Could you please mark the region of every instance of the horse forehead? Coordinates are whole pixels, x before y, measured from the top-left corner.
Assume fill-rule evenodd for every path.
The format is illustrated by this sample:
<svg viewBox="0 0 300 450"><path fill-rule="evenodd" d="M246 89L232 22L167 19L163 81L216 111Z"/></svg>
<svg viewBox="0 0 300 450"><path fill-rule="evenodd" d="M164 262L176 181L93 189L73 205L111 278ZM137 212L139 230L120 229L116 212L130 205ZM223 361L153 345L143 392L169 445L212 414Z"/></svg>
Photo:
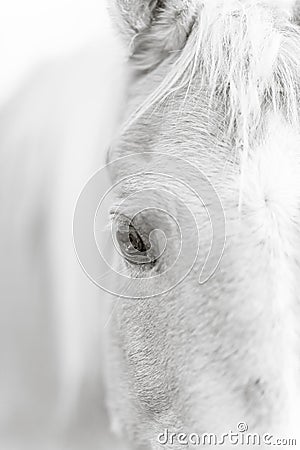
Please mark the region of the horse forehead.
<svg viewBox="0 0 300 450"><path fill-rule="evenodd" d="M110 160L127 155L144 153L144 159L139 159L138 166L151 165L152 155L156 153L166 154L170 156L170 163L176 173L180 168L180 163L171 158L183 158L198 166L202 166L209 171L220 164L224 165L224 161L231 161L237 157L231 153L232 145L231 140L226 132L226 122L224 106L220 101L212 101L204 87L200 88L198 79L193 80L189 89L180 89L171 95L163 102L151 105L142 116L135 118L135 111L147 97L146 89L148 77L145 78L134 91L129 102L129 117L122 129L118 139L112 147L110 153Z"/></svg>

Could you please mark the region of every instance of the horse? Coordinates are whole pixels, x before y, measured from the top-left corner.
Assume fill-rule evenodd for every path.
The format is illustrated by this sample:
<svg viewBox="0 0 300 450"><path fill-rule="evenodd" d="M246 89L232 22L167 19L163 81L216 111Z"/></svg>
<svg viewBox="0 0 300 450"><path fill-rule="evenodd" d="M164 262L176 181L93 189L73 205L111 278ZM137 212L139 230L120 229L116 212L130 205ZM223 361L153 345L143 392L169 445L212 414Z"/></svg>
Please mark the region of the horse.
<svg viewBox="0 0 300 450"><path fill-rule="evenodd" d="M199 0L134 1L114 0L109 9L128 50L128 64L122 65L117 51L115 71L108 62L114 52L106 52L108 84L99 85L99 72L83 64L85 90L83 96L75 95L78 107L74 109L72 85L60 105L68 105L64 129L70 131L61 139L61 121L56 111L54 127L43 129L49 119L39 90L33 89L41 107L32 123L23 122L32 99L30 89L2 117L3 136L7 136L7 128L18 130L19 145L6 138L4 161L9 170L0 183L11 188L1 235L14 237L3 241L11 272L22 274L21 280L5 276L4 291L14 300L14 292L54 301L54 334L57 339L57 389L61 403L61 417L70 417L86 397L101 396L100 382L112 431L129 449L193 448L198 436L198 445L244 448L247 438L249 447L255 449L254 436L262 446L281 445L294 448L298 437L299 407L299 341L297 319L299 312L299 162L299 70L300 36L297 1ZM93 217L101 264L86 270L92 233L86 227L85 216ZM90 216L89 194L96 185L98 207ZM78 259L94 284L83 273L74 253L70 223L74 212L74 241ZM42 130L46 150L41 153L35 130ZM108 198L109 214L104 214L101 204L102 198ZM103 105L110 105L110 123L119 123L107 129L108 110ZM105 170L93 175L93 168L105 163ZM8 359L6 363L15 370L19 363ZM61 95L59 78L54 90ZM103 256L105 243L109 243L108 253ZM54 100L50 91L47 103ZM24 386L17 395L24 395ZM41 88L45 94L45 79Z"/></svg>

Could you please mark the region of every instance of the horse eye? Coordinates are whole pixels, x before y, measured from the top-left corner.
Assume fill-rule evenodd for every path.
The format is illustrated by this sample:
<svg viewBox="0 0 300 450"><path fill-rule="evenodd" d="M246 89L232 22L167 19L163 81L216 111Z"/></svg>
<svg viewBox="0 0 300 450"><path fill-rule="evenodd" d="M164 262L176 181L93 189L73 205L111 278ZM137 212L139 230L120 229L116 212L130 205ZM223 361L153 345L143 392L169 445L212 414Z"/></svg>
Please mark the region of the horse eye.
<svg viewBox="0 0 300 450"><path fill-rule="evenodd" d="M131 225L130 224L129 231L129 239L134 249L141 253L145 253L146 251L150 249L150 246L145 243L140 235L135 228Z"/></svg>
<svg viewBox="0 0 300 450"><path fill-rule="evenodd" d="M131 222L119 227L116 232L116 238L120 249L123 255L127 262L138 265L146 264L150 264L155 262L155 258L151 254L151 244L148 237L141 234L134 226Z"/></svg>

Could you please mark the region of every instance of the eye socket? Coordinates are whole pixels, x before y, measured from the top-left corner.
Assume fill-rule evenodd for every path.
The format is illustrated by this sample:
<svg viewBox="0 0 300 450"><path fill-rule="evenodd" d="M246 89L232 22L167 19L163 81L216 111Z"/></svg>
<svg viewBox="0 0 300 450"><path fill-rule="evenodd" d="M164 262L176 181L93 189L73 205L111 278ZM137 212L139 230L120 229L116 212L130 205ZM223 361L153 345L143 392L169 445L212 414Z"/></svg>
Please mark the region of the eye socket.
<svg viewBox="0 0 300 450"><path fill-rule="evenodd" d="M154 241L150 242L150 232L148 235L141 231L138 231L137 229L129 219L125 223L119 224L116 233L116 238L120 249L125 260L131 264L140 265L155 265L157 258L157 246Z"/></svg>

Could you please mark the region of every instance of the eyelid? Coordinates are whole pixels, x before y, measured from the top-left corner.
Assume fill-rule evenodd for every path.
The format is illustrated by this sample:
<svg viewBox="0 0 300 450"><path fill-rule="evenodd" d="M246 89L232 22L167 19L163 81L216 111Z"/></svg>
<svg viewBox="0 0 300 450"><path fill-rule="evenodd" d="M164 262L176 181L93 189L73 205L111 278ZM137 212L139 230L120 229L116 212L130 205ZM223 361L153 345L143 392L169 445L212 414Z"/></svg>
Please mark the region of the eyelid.
<svg viewBox="0 0 300 450"><path fill-rule="evenodd" d="M117 209L112 209L109 213L111 223L112 222L122 222L122 221L130 223L132 220L132 218L131 217L126 215L123 213L122 213L116 208Z"/></svg>
<svg viewBox="0 0 300 450"><path fill-rule="evenodd" d="M124 227L127 232L130 228L132 228L139 234L142 239L145 237L145 231L142 226L134 223L133 222L134 219L131 217L119 212L114 212L111 219L115 226L121 231L122 227Z"/></svg>

